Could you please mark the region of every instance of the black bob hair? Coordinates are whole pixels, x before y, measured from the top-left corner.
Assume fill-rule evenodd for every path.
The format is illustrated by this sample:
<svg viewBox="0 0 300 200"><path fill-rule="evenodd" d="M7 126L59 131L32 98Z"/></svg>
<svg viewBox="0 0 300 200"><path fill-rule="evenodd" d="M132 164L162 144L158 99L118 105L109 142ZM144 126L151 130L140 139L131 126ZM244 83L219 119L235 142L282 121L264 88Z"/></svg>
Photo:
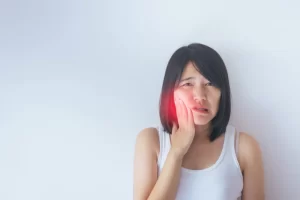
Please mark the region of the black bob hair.
<svg viewBox="0 0 300 200"><path fill-rule="evenodd" d="M163 128L167 133L171 134L172 130L173 122L178 123L175 111L174 98L173 93L176 85L180 79L183 71L188 62L192 62L198 71L208 80L221 90L221 94L219 108L217 114L211 121L212 127L211 125L212 131L209 137L211 142L226 132L226 128L230 119L231 109L231 93L228 75L226 67L220 55L213 49L203 44L193 43L187 46L183 46L176 50L171 57L166 68L159 102L159 114L161 123Z"/></svg>

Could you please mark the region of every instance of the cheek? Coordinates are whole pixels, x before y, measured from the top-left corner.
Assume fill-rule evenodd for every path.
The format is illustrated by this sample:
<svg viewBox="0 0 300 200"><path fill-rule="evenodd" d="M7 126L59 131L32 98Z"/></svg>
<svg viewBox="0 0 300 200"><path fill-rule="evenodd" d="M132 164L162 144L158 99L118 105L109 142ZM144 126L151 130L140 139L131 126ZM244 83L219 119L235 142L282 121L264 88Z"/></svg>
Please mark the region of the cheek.
<svg viewBox="0 0 300 200"><path fill-rule="evenodd" d="M179 90L174 91L174 101L177 97L178 98L184 101L185 102L187 102L187 99L188 101L190 94L191 96L190 92L186 91L188 90L183 90L177 89Z"/></svg>

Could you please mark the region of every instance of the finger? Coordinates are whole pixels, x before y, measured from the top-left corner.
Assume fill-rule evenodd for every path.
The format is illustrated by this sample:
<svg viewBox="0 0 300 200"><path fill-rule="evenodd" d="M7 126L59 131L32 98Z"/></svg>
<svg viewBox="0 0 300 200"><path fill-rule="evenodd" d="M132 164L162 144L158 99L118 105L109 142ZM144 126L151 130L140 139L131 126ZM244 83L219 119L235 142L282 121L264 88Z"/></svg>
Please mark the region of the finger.
<svg viewBox="0 0 300 200"><path fill-rule="evenodd" d="M189 125L194 125L194 120L192 110L190 108L186 108L188 109L188 121Z"/></svg>
<svg viewBox="0 0 300 200"><path fill-rule="evenodd" d="M181 107L179 99L177 99L176 101L175 99L176 113L179 126L180 127L182 123L182 107Z"/></svg>
<svg viewBox="0 0 300 200"><path fill-rule="evenodd" d="M187 118L186 112L185 110L183 101L180 99L179 98L178 104L180 112L179 116L178 117L179 127L182 127L186 125L186 118L187 120L186 116Z"/></svg>
<svg viewBox="0 0 300 200"><path fill-rule="evenodd" d="M174 132L175 134L178 128L176 124L176 123L173 122L172 131L172 135Z"/></svg>
<svg viewBox="0 0 300 200"><path fill-rule="evenodd" d="M182 121L184 125L186 125L188 121L188 114L187 107L183 101L181 99L181 110L182 114L181 112L182 116Z"/></svg>

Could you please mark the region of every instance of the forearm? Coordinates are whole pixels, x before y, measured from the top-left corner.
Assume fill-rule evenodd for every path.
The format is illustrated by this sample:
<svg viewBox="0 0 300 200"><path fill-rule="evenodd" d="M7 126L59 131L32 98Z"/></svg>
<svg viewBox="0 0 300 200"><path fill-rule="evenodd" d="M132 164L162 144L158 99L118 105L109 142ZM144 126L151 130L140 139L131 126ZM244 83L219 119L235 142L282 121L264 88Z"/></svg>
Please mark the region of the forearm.
<svg viewBox="0 0 300 200"><path fill-rule="evenodd" d="M182 164L182 156L178 155L178 153L172 150L170 150L167 157L166 161L155 185L153 189L148 198L148 200L173 200L175 199L178 186L180 177L180 172Z"/></svg>

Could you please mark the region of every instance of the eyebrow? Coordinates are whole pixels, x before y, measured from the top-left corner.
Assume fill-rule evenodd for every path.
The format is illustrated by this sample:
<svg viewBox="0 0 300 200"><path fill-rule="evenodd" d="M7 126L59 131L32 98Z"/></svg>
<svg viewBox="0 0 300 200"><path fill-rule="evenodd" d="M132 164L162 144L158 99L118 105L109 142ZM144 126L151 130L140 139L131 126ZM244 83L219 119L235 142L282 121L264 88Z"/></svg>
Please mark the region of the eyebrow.
<svg viewBox="0 0 300 200"><path fill-rule="evenodd" d="M181 82L193 79L195 79L195 77L189 77L185 78L179 81Z"/></svg>

